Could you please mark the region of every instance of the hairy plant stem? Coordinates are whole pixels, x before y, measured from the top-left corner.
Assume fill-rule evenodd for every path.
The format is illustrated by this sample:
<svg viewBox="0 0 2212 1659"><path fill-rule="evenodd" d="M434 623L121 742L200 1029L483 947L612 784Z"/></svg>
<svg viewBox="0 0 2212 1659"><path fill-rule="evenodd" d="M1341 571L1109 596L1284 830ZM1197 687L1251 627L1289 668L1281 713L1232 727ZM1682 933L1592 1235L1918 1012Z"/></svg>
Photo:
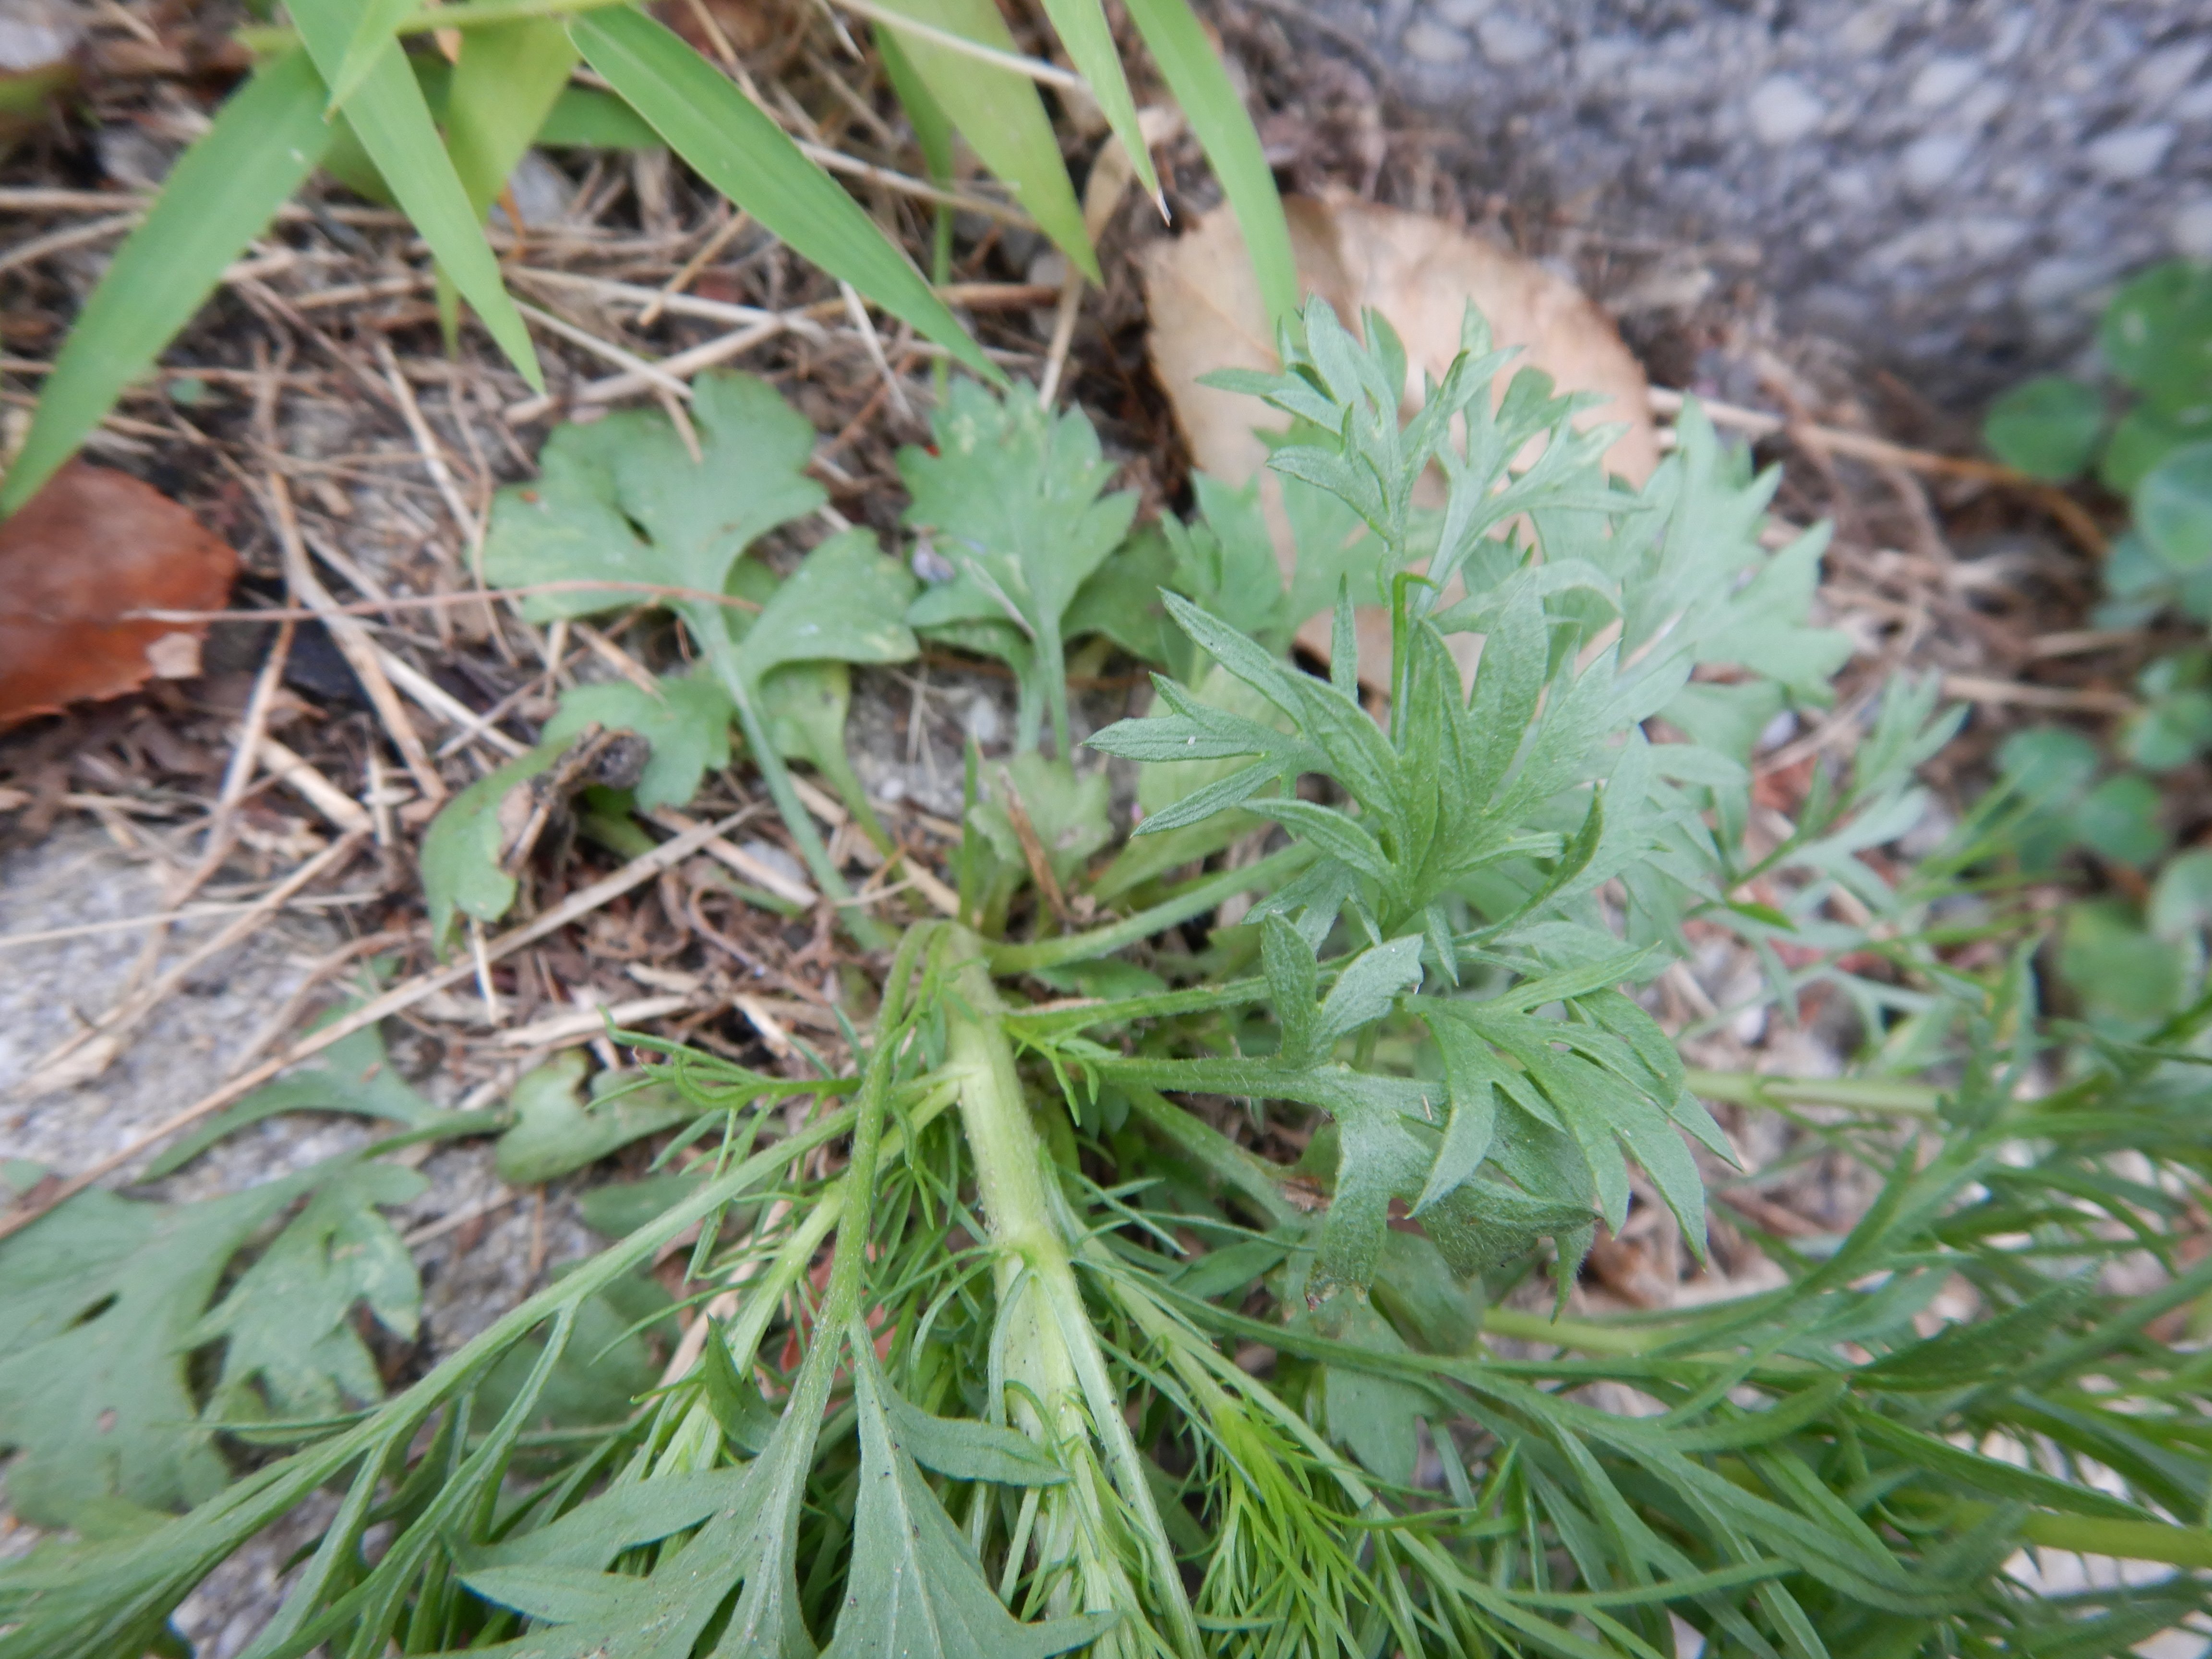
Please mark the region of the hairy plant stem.
<svg viewBox="0 0 2212 1659"><path fill-rule="evenodd" d="M950 928L945 1071L960 1079L960 1108L993 1248L1000 1324L994 1343L994 1405L1012 1393L1014 1424L1068 1460L1074 1480L1049 1492L1032 1541L1041 1565L1080 1577L1083 1610L1136 1611L1139 1604L1126 1576L1131 1565L1142 1570L1164 1613L1175 1651L1194 1659L1203 1650L1170 1545L1082 1297L1047 1184L1045 1151L1024 1095L982 941L967 929ZM1139 1563L1125 1562L1116 1549L1108 1496L1097 1490L1098 1463L1086 1453L1095 1434L1122 1504L1141 1533Z"/></svg>

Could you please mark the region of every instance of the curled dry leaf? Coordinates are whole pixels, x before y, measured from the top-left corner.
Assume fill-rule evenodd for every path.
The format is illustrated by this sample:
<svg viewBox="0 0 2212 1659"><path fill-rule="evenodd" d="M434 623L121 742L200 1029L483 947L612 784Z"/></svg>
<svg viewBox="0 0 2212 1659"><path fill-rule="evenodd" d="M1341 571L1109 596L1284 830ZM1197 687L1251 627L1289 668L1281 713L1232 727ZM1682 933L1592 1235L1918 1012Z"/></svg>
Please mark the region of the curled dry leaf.
<svg viewBox="0 0 2212 1659"><path fill-rule="evenodd" d="M1543 369L1562 391L1608 393L1611 401L1585 416L1585 423L1620 422L1628 428L1606 456L1610 469L1640 486L1660 456L1644 372L1605 313L1565 279L1517 254L1437 219L1379 206L1340 191L1319 199L1291 197L1285 202L1302 291L1323 296L1346 325L1357 331L1364 309L1379 311L1399 333L1407 353L1407 411L1419 405L1423 374L1441 375L1459 349L1462 317L1471 303L1489 320L1497 344L1522 349L1498 380L1497 394L1522 366ZM1249 398L1199 385L1200 376L1230 367L1273 371L1279 365L1236 217L1224 207L1205 216L1184 235L1152 243L1140 257L1152 327L1149 352L1199 469L1237 486L1261 470L1267 453ZM1363 672L1378 675L1389 659L1388 619L1379 610L1360 617ZM1285 576L1295 564L1293 546L1272 484L1261 495ZM1299 641L1324 658L1328 654L1328 619L1322 617L1300 632Z"/></svg>
<svg viewBox="0 0 2212 1659"><path fill-rule="evenodd" d="M189 511L126 473L77 462L63 468L32 500L0 526L0 729L78 701L118 696L154 678L179 678L198 675L203 625L118 619L143 610L211 610L222 605L237 568L237 553Z"/></svg>

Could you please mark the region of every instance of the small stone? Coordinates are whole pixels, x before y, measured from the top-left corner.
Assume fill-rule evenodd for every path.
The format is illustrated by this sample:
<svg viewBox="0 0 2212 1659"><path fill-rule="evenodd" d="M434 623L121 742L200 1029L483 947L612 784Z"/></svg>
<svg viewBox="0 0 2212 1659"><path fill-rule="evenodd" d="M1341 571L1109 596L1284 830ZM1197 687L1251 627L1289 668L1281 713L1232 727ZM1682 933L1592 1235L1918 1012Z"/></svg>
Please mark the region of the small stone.
<svg viewBox="0 0 2212 1659"><path fill-rule="evenodd" d="M2155 172L2177 136L2172 125L2160 125L2117 129L2088 143L2083 152L2091 168L2100 175L2116 183L2142 179Z"/></svg>
<svg viewBox="0 0 2212 1659"><path fill-rule="evenodd" d="M1492 9L1495 0L1438 0L1433 8L1436 16L1452 27L1462 30L1471 26Z"/></svg>
<svg viewBox="0 0 2212 1659"><path fill-rule="evenodd" d="M2189 258L2212 262L2212 198L2204 198L2186 204L2174 213L2168 223L2168 237L2176 252Z"/></svg>
<svg viewBox="0 0 2212 1659"><path fill-rule="evenodd" d="M1869 208L1875 200L1878 194L1874 181L1863 167L1847 167L1835 170L1827 176L1826 185L1829 195L1839 206L1853 210Z"/></svg>
<svg viewBox="0 0 2212 1659"><path fill-rule="evenodd" d="M2177 95L2196 77L2209 55L2212 55L2212 46L2202 40L2183 40L2148 52L2138 65L2130 79L2138 107L2148 112Z"/></svg>
<svg viewBox="0 0 2212 1659"><path fill-rule="evenodd" d="M2029 238L2030 228L2027 222L2013 218L1984 215L1969 215L1958 221L1957 233L1960 246L1969 258L1984 261L2000 258L2014 252Z"/></svg>
<svg viewBox="0 0 2212 1659"><path fill-rule="evenodd" d="M988 694L979 691L970 700L961 715L963 732L980 747L989 748L1000 741L1003 730L1003 718L996 703Z"/></svg>
<svg viewBox="0 0 2212 1659"><path fill-rule="evenodd" d="M740 850L795 884L802 886L810 884L809 872L800 860L785 848L763 840L753 839L742 843Z"/></svg>
<svg viewBox="0 0 2212 1659"><path fill-rule="evenodd" d="M1426 18L1415 21L1405 30L1400 40L1403 50L1409 57L1420 63L1442 65L1461 63L1469 56L1473 47L1466 36L1453 28Z"/></svg>
<svg viewBox="0 0 2212 1659"><path fill-rule="evenodd" d="M2021 301L2031 313L2048 310L2080 297L2108 279L2111 274L2103 260L2061 254L2039 261L2027 270L2020 287Z"/></svg>
<svg viewBox="0 0 2212 1659"><path fill-rule="evenodd" d="M1802 82L1788 75L1771 75L1751 92L1746 108L1753 133L1761 142L1771 146L1786 145L1813 133L1826 115L1826 106Z"/></svg>
<svg viewBox="0 0 2212 1659"><path fill-rule="evenodd" d="M1549 50L1554 42L1549 30L1509 13L1492 13L1483 17L1476 30L1484 57L1492 64L1501 67L1512 67L1528 63Z"/></svg>
<svg viewBox="0 0 2212 1659"><path fill-rule="evenodd" d="M1974 141L1965 134L1942 132L1927 135L1907 147L1901 158L1902 174L1908 187L1922 194L1931 193L1950 181L1959 172L1972 152Z"/></svg>
<svg viewBox="0 0 2212 1659"><path fill-rule="evenodd" d="M1887 44L1901 21L1894 9L1881 5L1868 5L1854 9L1836 35L1837 44L1845 52L1855 55L1871 56L1880 52Z"/></svg>
<svg viewBox="0 0 2212 1659"><path fill-rule="evenodd" d="M1948 106L1962 95L1980 76L1980 66L1974 59L1959 56L1943 56L1929 60L1912 80L1907 94L1907 103L1917 108L1936 108Z"/></svg>

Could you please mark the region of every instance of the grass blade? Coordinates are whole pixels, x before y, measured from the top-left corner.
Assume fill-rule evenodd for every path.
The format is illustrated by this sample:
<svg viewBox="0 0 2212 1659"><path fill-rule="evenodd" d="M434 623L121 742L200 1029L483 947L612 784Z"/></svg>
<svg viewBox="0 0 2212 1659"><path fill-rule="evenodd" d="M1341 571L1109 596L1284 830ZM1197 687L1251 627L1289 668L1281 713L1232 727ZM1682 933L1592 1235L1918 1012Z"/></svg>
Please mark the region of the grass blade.
<svg viewBox="0 0 2212 1659"><path fill-rule="evenodd" d="M534 390L544 390L544 380L529 334L505 290L496 261L436 129L420 86L397 41L387 40L344 109L365 150L454 285L475 309L498 344ZM292 17L319 69L333 79L344 55L344 0L293 0Z"/></svg>
<svg viewBox="0 0 2212 1659"><path fill-rule="evenodd" d="M545 120L578 59L560 21L527 20L470 31L453 72L443 112L447 149L476 216L481 222ZM451 349L458 328L457 295L442 267L438 274L437 299L441 324Z"/></svg>
<svg viewBox="0 0 2212 1659"><path fill-rule="evenodd" d="M792 248L948 349L978 374L1003 384L1004 378L903 255L848 194L811 163L769 118L672 33L641 13L614 10L581 17L569 26L571 38L592 65L701 174Z"/></svg>
<svg viewBox="0 0 2212 1659"><path fill-rule="evenodd" d="M1094 283L1102 279L1056 138L1035 85L1026 77L965 54L890 21L905 58L991 173L1004 183L1054 243ZM882 8L886 17L903 14L935 28L1010 53L1019 50L994 0L892 0Z"/></svg>
<svg viewBox="0 0 2212 1659"><path fill-rule="evenodd" d="M1139 184L1157 202L1160 198L1160 186L1139 125L1136 107L1100 0L1043 0L1044 9L1075 70L1084 77L1112 131L1121 140L1131 159Z"/></svg>
<svg viewBox="0 0 2212 1659"><path fill-rule="evenodd" d="M1297 308L1297 284L1286 221L1259 137L1229 77L1186 0L1128 0L1128 10L1212 165L1241 227L1271 323L1279 325L1292 320Z"/></svg>
<svg viewBox="0 0 2212 1659"><path fill-rule="evenodd" d="M294 52L265 65L219 110L213 125L183 154L145 220L124 243L71 329L45 385L31 431L0 492L0 514L21 507L78 447L131 380L145 371L210 295L225 270L313 171L330 139L322 83L305 54Z"/></svg>
<svg viewBox="0 0 2212 1659"><path fill-rule="evenodd" d="M333 112L352 98L374 68L384 47L392 41L400 23L417 9L415 0L368 0L339 66L330 78L329 109Z"/></svg>
<svg viewBox="0 0 2212 1659"><path fill-rule="evenodd" d="M458 177L479 217L486 213L550 114L578 58L560 21L540 19L487 27L469 31L453 75L445 113L447 147Z"/></svg>

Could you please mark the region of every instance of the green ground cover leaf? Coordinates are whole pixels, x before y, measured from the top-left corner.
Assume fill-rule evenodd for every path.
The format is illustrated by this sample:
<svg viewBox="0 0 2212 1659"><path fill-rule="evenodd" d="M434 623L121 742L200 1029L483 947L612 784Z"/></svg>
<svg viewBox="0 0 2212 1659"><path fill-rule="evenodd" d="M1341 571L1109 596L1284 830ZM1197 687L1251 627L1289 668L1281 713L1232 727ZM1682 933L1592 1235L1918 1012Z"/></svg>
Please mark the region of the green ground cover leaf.
<svg viewBox="0 0 2212 1659"><path fill-rule="evenodd" d="M731 758L730 731L735 711L728 695L712 678L696 672L660 677L656 696L626 680L579 685L563 693L558 711L539 733L542 745L563 750L590 726L631 732L647 740L652 752L632 793L640 810L689 804L707 773L727 766Z"/></svg>
<svg viewBox="0 0 2212 1659"><path fill-rule="evenodd" d="M188 1348L222 1340L224 1356L207 1415L212 1422L237 1422L267 1413L283 1419L309 1420L333 1416L348 1406L374 1403L384 1395L375 1363L351 1321L358 1304L395 1335L411 1340L419 1328L421 1287L410 1253L378 1207L407 1203L427 1189L427 1182L413 1170L376 1162L344 1167L321 1183L303 1209L182 1340ZM258 1383L261 1400L247 1392Z"/></svg>
<svg viewBox="0 0 2212 1659"><path fill-rule="evenodd" d="M2107 419L2104 399L2094 388L2064 375L2044 375L2025 381L1992 404L1984 422L1984 441L2001 460L2035 477L2061 482L2080 476L2094 460Z"/></svg>
<svg viewBox="0 0 2212 1659"><path fill-rule="evenodd" d="M913 498L903 521L925 535L955 573L953 580L926 589L908 613L910 624L922 630L949 623L1011 624L1031 650L1036 701L1048 709L1056 749L1064 760L1070 753L1061 622L1084 582L1124 539L1137 504L1133 494L1100 495L1113 471L1087 419L1076 412L1054 416L1024 387L1000 397L973 383L954 382L932 422L935 453L912 447L901 450L897 464Z"/></svg>
<svg viewBox="0 0 2212 1659"><path fill-rule="evenodd" d="M290 1111L328 1111L383 1121L410 1128L430 1127L451 1114L418 1091L392 1064L380 1029L371 1025L348 1036L170 1145L145 1168L144 1180L158 1180L190 1163L209 1146L240 1129L273 1115ZM343 1003L313 1022L317 1027L343 1016L352 1005Z"/></svg>
<svg viewBox="0 0 2212 1659"><path fill-rule="evenodd" d="M374 1400L381 1393L345 1318L362 1299L395 1328L411 1328L416 1294L412 1267L374 1206L403 1200L421 1188L412 1172L341 1159L227 1196L179 1206L128 1200L96 1189L81 1194L0 1243L0 1442L15 1449L8 1484L15 1511L39 1526L93 1525L116 1505L159 1511L208 1499L225 1484L228 1470L204 1429L187 1369L191 1352L227 1334L241 1348L235 1384L259 1374L287 1403L323 1402L327 1382L362 1384L357 1398ZM295 1200L328 1187L245 1274L287 1310L288 1329L270 1330L233 1291L212 1323L202 1317L232 1258Z"/></svg>
<svg viewBox="0 0 2212 1659"><path fill-rule="evenodd" d="M772 388L752 376L713 374L695 380L692 417L702 458L695 464L665 415L657 410L620 411L594 423L557 428L540 453L538 480L505 489L495 499L483 553L486 579L502 586L614 579L720 594L735 561L759 536L818 509L827 495L801 473L815 440L811 428ZM529 596L521 602L532 620L583 616L635 603L645 596L631 590L586 590Z"/></svg>
<svg viewBox="0 0 2212 1659"><path fill-rule="evenodd" d="M442 951L449 943L456 921L464 915L481 921L496 921L513 905L519 888L516 877L504 866L507 849L528 813L531 781L557 764L564 749L550 744L535 746L455 794L440 811L422 839L420 860L434 946Z"/></svg>
<svg viewBox="0 0 2212 1659"><path fill-rule="evenodd" d="M592 1076L590 1103L578 1098L587 1065L581 1053L571 1049L517 1079L510 1099L516 1121L498 1141L495 1164L501 1179L516 1185L537 1184L577 1170L641 1138L683 1125L698 1115L696 1109L662 1085L644 1083L634 1073L602 1070Z"/></svg>

